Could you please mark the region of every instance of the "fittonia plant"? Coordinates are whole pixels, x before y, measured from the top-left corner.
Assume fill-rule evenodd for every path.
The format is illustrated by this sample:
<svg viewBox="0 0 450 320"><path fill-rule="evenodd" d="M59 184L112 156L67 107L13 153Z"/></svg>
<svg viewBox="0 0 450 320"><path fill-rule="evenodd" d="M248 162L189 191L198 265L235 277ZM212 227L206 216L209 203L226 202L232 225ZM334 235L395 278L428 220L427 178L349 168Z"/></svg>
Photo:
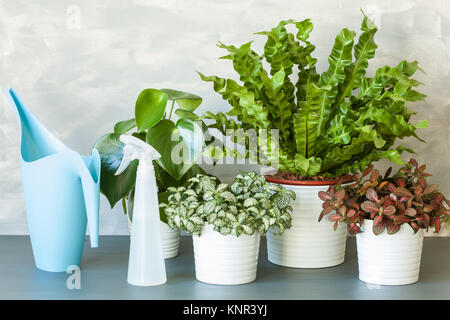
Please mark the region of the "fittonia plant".
<svg viewBox="0 0 450 320"><path fill-rule="evenodd" d="M337 35L328 61L330 66L320 75L316 69L317 59L312 56L315 47L308 39L314 26L309 19L297 22L293 20L282 21L272 30L256 33L267 37L262 56L251 49L251 41L239 47L231 45L220 44L228 53L223 59L231 60L235 71L239 74L241 83L228 79L200 74L202 80L213 82L213 87L230 105L231 109L227 114L207 112L203 117L216 121L210 126L220 129L225 135L227 129L279 130L279 170L305 176L323 175L328 176L338 176L362 170L372 162L384 158L398 164L405 164L400 155L404 151L413 151L402 146L394 146L396 140L411 136L417 137L416 129L428 126L426 120L414 125L409 121L413 113L407 106L408 102L423 100L425 96L414 89L421 83L411 77L419 67L417 62L402 61L395 67L386 66L377 69L374 76L367 76L366 71L370 59L374 57L377 46L373 40L378 28L365 16L361 26L361 33L357 42L355 40L356 32L343 28ZM267 147L267 139L259 139L258 149L264 152L269 165L278 162L277 154ZM297 29L295 36L286 30L290 24ZM298 71L298 81L294 84L289 77ZM270 72L264 71L263 62L270 64ZM237 116L237 122L226 116Z"/></svg>
<svg viewBox="0 0 450 320"><path fill-rule="evenodd" d="M201 235L203 227L207 222L217 231L224 235L231 235L239 236L243 234L251 235L257 232L264 235L271 226L277 227L280 234L287 228L291 227L291 217L289 213L293 209L289 204L291 200L295 198L295 192L286 190L281 186L267 183L264 177L252 172L244 174L239 174L232 185L221 183L216 177L200 174L190 179L187 187L169 188L170 193L167 204L164 203L160 205L164 210L170 227L183 230L194 235Z"/></svg>
<svg viewBox="0 0 450 320"><path fill-rule="evenodd" d="M324 201L323 210L319 217L319 221L325 216L334 223L335 230L339 223L346 223L351 234L360 233L365 219L373 220L373 232L378 235L386 230L388 234L396 234L402 225L407 224L416 232L421 228L426 229L434 226L435 232L440 232L442 221L446 221L450 216L449 201L438 189L437 184L428 184L426 180L431 174L425 172L426 165L419 166L416 159L412 159L395 174L391 177L391 167L382 178L378 171L371 166L364 171L361 177L355 176L356 181L352 185L340 186L330 186L327 192L319 191L319 197ZM368 179L362 180L366 175Z"/></svg>

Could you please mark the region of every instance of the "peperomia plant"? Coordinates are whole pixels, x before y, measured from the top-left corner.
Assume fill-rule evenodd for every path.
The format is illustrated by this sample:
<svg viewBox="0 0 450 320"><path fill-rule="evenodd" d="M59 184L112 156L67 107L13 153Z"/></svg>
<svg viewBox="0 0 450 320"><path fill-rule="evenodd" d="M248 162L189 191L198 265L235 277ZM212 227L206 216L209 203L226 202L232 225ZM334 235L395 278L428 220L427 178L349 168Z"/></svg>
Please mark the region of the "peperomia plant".
<svg viewBox="0 0 450 320"><path fill-rule="evenodd" d="M388 234L395 234L403 224L409 224L416 233L420 228L427 229L434 226L435 232L440 231L442 221L450 217L449 202L439 190L437 184L428 184L425 179L431 174L424 172L426 165L419 166L416 159L412 159L395 174L391 177L391 167L382 178L378 171L370 166L362 173L361 177L355 175L356 180L353 184L342 186L330 186L327 192L319 191L319 197L324 201L323 210L319 218L319 222L324 216L328 216L328 220L334 222L335 230L339 223L346 223L350 233L355 234L360 232L365 219L373 220L373 232L377 235L386 230ZM361 179L368 175L366 181Z"/></svg>
<svg viewBox="0 0 450 320"><path fill-rule="evenodd" d="M243 234L251 235L255 233L265 234L271 226L277 227L280 234L287 228L291 227L291 219L290 212L292 208L289 204L291 200L295 198L295 193L285 189L281 186L267 183L264 177L252 172L244 174L239 174L232 185L221 183L216 177L200 174L190 179L187 187L169 188L170 193L167 203L159 204L165 212L170 227L187 231L189 233L200 236L204 225L207 223L213 226L214 230L224 235L232 235L239 236Z"/></svg>
<svg viewBox="0 0 450 320"><path fill-rule="evenodd" d="M258 149L264 152L265 159L258 157L258 161L278 167L280 173L287 172L308 177L317 175L326 176L340 176L362 170L372 162L384 158L398 164L405 164L400 155L404 151L413 151L402 146L393 147L395 140L411 136L417 137L415 129L429 126L425 120L415 125L410 123L411 112L406 102L423 100L425 95L413 89L421 83L411 77L419 67L417 62L402 61L395 67L386 66L378 69L373 77L365 76L369 60L374 57L377 46L373 39L378 28L364 15L358 42L354 42L356 33L345 28L338 33L328 60L330 66L320 75L315 67L317 59L312 56L315 47L308 39L313 27L309 19L298 22L293 20L281 21L273 30L256 33L267 37L262 56L251 49L251 41L239 47L220 43L219 47L229 51L222 59L232 60L235 72L239 73L241 84L233 80L200 74L201 80L213 82L214 90L230 103L231 109L226 115L222 113L206 113L203 118L215 120L210 126L219 129L225 135L228 129L278 130L280 147L275 149L267 146L268 139L258 138ZM290 78L294 72L298 72L297 83L293 83ZM286 29L291 24L296 28L295 36ZM262 67L266 61L270 66L270 74ZM226 116L237 116L238 123Z"/></svg>
<svg viewBox="0 0 450 320"><path fill-rule="evenodd" d="M94 147L98 149L101 159L101 190L108 200L112 208L121 198L124 210L132 218L132 213L137 164L137 159L121 174L117 176L115 174L123 156L123 145L119 139L120 135L131 132L133 136L137 137L153 146L161 155L160 159L154 162L155 174L158 186L160 202L167 201L167 188L184 185L189 178L204 172L195 162L196 157L201 154L204 142L203 131L204 124L198 120L194 112L203 100L197 95L169 89L144 89L137 98L134 112L136 116L128 120L118 122L114 127L114 132L104 135L96 143ZM175 123L172 119L173 112L180 118ZM170 109L167 108L168 101L171 101ZM174 161L174 154L179 158ZM128 209L127 211L126 199L128 199ZM166 220L162 213L162 221Z"/></svg>

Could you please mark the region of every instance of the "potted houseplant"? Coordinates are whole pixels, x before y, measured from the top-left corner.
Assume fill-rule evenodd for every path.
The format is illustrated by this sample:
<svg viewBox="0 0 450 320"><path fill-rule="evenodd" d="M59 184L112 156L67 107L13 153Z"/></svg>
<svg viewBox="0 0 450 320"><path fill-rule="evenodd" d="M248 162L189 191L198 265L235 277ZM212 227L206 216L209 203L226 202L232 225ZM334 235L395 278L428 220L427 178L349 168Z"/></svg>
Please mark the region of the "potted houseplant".
<svg viewBox="0 0 450 320"><path fill-rule="evenodd" d="M317 218L321 210L321 203L316 194L339 181L348 182L352 179L351 175L363 169L372 162L384 158L398 164L404 163L400 155L404 151L413 152L402 146L393 146L397 139L412 136L417 138L416 129L428 126L426 120L414 125L410 122L411 112L405 103L422 99L426 96L413 89L421 83L411 78L418 68L417 62L402 61L395 67L386 66L378 69L373 77L365 76L369 59L373 58L377 47L373 39L378 28L364 15L358 42L354 45L355 32L344 28L337 34L329 59L329 67L321 74L317 73L315 65L317 60L311 55L315 47L308 39L313 27L309 19L298 22L292 20L282 21L272 30L258 33L267 36L262 56L251 49L251 42L238 47L219 44L229 52L224 58L232 61L242 83L214 76L199 75L203 80L213 82L215 90L233 107L227 114L207 112L202 118L214 120L209 126L219 129L225 135L229 129L254 130L267 133L257 138L258 156L248 151L245 156L253 157L261 164L274 167L279 170L275 175L266 177L269 182L283 185L297 194L297 199L293 205L292 227L281 236L276 234L276 227L267 232L268 258L272 263L292 267L314 268L334 266L344 261L346 234L345 228L338 226L337 232L331 233L327 220L317 225ZM297 31L295 35L287 31L286 25L294 25ZM290 78L294 71L298 73L298 80L295 85ZM248 148L250 139L239 139ZM277 134L279 138L276 144L269 143ZM270 73L264 70L264 63L270 65ZM238 117L236 121L228 116Z"/></svg>
<svg viewBox="0 0 450 320"><path fill-rule="evenodd" d="M125 215L128 214L130 231L131 233L134 193L134 187L136 178L137 160L132 163L121 175L115 175L123 155L123 145L119 139L121 134L130 133L153 146L161 155L160 159L154 162L155 174L157 181L159 202L167 201L169 187L183 186L189 178L204 172L195 162L196 157L201 153L204 141L201 121L196 121L197 117L193 112L200 104L202 99L196 95L170 89L145 89L138 96L135 107L135 117L115 124L113 133L109 133L101 137L95 144L101 158L101 192L106 196L112 208L121 199ZM179 246L179 232L168 227L165 215L161 212L161 226L165 258L170 258L177 255ZM180 118L175 122L171 119L174 113ZM173 152L179 156L178 161L173 161ZM171 101L170 108L167 108L168 101Z"/></svg>
<svg viewBox="0 0 450 320"><path fill-rule="evenodd" d="M370 166L364 171L361 177L356 176L353 184L342 186L330 186L327 192L320 191L319 196L324 202L320 219L326 216L336 229L340 223L346 224L351 235L356 233L359 270L359 279L365 282L383 285L404 285L418 281L424 233L424 229L434 228L436 232L440 232L442 221L450 216L450 212L448 208L449 202L438 190L438 186L434 184L428 184L425 179L431 175L425 172L425 165L419 166L416 160L412 159L395 174L391 176L391 167L382 178L378 171ZM361 179L370 174L369 179Z"/></svg>
<svg viewBox="0 0 450 320"><path fill-rule="evenodd" d="M200 281L213 284L230 285L242 284L254 281L256 277L260 235L266 233L270 226L277 226L280 233L291 226L291 217L289 213L292 209L289 204L291 199L295 199L295 194L280 186L267 183L264 177L252 172L244 174L239 174L232 185L221 183L216 177L205 175L198 175L190 179L187 187L169 188L169 201L160 205L164 210L170 227L183 230L193 235L196 277Z"/></svg>

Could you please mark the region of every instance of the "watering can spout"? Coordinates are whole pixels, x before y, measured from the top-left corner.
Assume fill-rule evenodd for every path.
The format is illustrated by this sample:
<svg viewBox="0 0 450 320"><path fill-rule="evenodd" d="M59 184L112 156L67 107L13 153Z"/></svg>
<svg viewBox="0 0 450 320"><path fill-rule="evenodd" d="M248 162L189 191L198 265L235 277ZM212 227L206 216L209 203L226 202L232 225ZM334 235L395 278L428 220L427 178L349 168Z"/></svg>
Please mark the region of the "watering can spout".
<svg viewBox="0 0 450 320"><path fill-rule="evenodd" d="M83 191L90 238L91 247L95 248L98 247L99 229L99 195L100 163L100 157L97 150L93 149L91 157L83 157L84 162L80 169L80 175Z"/></svg>

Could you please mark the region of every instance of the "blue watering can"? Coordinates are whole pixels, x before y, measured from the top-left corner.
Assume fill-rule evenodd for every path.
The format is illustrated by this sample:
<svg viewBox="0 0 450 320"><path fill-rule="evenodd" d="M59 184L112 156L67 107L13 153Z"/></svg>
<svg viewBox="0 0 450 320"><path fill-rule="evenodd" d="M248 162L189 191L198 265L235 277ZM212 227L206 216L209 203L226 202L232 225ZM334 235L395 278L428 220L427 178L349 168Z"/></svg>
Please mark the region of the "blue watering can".
<svg viewBox="0 0 450 320"><path fill-rule="evenodd" d="M66 146L47 130L33 115L20 100L14 90L10 89L6 94L15 111L19 122L21 137L21 165L28 225L36 267L43 270L53 272L65 272L70 265L80 266L87 223L89 227L91 247L98 247L99 203L100 175L100 157L98 152L95 148L90 157L81 156Z"/></svg>

